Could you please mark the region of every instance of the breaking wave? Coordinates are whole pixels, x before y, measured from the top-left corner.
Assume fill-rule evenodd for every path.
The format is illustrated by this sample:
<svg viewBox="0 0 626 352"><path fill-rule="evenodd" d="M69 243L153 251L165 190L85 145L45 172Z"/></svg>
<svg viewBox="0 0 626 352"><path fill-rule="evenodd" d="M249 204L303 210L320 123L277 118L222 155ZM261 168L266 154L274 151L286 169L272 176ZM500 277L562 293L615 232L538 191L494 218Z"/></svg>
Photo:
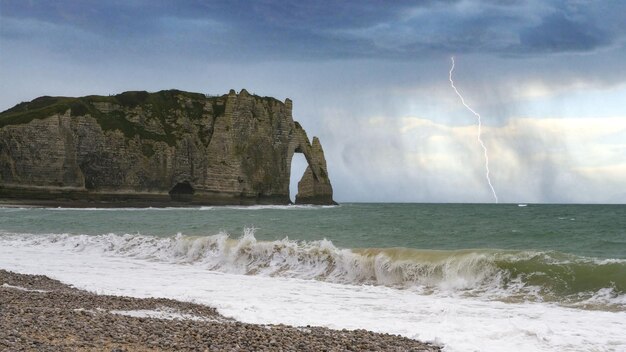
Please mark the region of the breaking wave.
<svg viewBox="0 0 626 352"><path fill-rule="evenodd" d="M274 241L260 241L255 238L253 229L246 229L240 238L232 238L225 233L209 236L186 236L158 237L135 234L108 234L95 236L60 234L36 235L0 234L0 244L8 246L50 246L71 251L95 251L109 255L178 264L197 265L213 271L236 274L273 276L326 281L334 283L380 285L396 288L417 290L423 294L441 293L483 297L508 301L546 301L579 308L626 311L626 260L588 258L551 251L511 251L491 249L472 249L448 251L401 248L382 248L340 249L327 240L305 242L286 239Z"/></svg>

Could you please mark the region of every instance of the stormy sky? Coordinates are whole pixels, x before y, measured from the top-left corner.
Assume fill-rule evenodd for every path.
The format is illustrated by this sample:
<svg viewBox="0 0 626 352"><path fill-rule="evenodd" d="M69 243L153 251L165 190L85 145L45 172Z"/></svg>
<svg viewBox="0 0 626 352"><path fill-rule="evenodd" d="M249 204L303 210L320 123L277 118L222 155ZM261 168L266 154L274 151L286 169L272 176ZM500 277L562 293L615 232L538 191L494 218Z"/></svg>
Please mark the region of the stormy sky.
<svg viewBox="0 0 626 352"><path fill-rule="evenodd" d="M0 0L0 111L42 95L107 95L129 90L178 89L220 95L232 88L294 101L294 116L311 135L319 136L325 151L337 201L406 202L494 202L485 177L485 159L477 138L476 117L462 105L448 82L452 55L456 62L453 80L468 105L482 116L482 138L488 150L491 180L501 202L600 203L626 203L626 1L467 0L431 1L69 1ZM304 169L304 158L294 158L295 182Z"/></svg>

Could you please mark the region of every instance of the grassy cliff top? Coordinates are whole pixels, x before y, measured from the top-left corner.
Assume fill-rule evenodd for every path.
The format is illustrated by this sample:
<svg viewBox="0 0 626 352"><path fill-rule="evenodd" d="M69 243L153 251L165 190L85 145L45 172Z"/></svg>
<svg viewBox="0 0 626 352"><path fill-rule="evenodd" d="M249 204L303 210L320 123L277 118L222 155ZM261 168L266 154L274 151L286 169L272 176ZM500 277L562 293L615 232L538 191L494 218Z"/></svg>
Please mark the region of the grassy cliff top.
<svg viewBox="0 0 626 352"><path fill-rule="evenodd" d="M204 94L186 92L175 90L164 90L154 93L149 93L145 91L130 91L115 95L107 96L94 95L82 97L59 97L45 96L39 97L29 102L23 102L5 111L0 113L0 128L8 125L28 123L34 119L41 119L56 114L62 114L71 109L71 116L82 116L89 114L97 119L107 117L94 108L93 103L110 103L125 108L134 108L140 105L149 107L153 114L165 113L169 110L181 108L178 97L189 98L194 101L203 103L208 100L213 100L217 101L220 97L207 98Z"/></svg>
<svg viewBox="0 0 626 352"><path fill-rule="evenodd" d="M69 109L71 116L84 116L89 115L97 120L101 127L105 130L119 129L126 135L130 137L137 135L143 138L164 141L170 144L175 143L172 128L166 119L176 110L181 111L192 119L200 118L206 114L204 107L208 103L212 105L213 115L217 117L223 115L228 94L217 96L210 96L200 93L195 93L176 90L163 90L153 93L142 91L128 91L117 95L105 96L92 95L81 97L59 97L45 96L39 97L29 102L23 102L5 111L0 113L0 128L11 125L25 124L37 119L43 119L58 114L65 114ZM143 126L132 122L127 119L125 111L137 108L143 110L152 118L156 118L160 120L166 131L164 135L156 134L145 130ZM99 103L111 103L116 109L105 113L95 106ZM274 98L251 95L255 98L270 102L280 102Z"/></svg>
<svg viewBox="0 0 626 352"><path fill-rule="evenodd" d="M182 91L173 89L150 93L146 91L129 91L114 95L105 96L93 95L81 97L64 97L42 96L28 102L22 102L7 110L0 112L0 128L8 125L28 123L34 119L45 118L55 114L62 114L71 109L71 116L82 116L92 111L93 103L111 103L124 108L134 108L138 106L149 106L152 113L156 115L166 113L171 110L183 108L179 102L179 98L187 98L194 102L201 103L211 102L215 105L225 102L228 94L217 96L208 96L204 94ZM255 98L272 102L281 102L272 97L251 95ZM96 118L100 117L91 115Z"/></svg>

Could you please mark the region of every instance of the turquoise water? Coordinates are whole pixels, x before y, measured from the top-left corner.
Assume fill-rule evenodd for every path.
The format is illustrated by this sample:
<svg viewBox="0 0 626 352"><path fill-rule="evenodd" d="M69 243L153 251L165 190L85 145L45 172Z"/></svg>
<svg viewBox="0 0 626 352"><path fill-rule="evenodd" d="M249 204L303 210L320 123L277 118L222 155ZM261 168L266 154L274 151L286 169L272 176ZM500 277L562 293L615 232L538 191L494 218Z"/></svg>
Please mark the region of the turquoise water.
<svg viewBox="0 0 626 352"><path fill-rule="evenodd" d="M284 276L352 284L373 284L405 289L418 289L421 293L452 291L461 294L508 301L545 301L587 309L626 311L626 205L586 205L448 204L343 204L335 207L278 206L139 209L94 209L0 208L0 240L9 245L41 246L62 244L71 248L95 247L119 255L179 263L200 263L210 270L256 275Z"/></svg>
<svg viewBox="0 0 626 352"><path fill-rule="evenodd" d="M244 228L256 228L255 237L260 240L277 240L285 238L308 241L326 239L343 248L384 248L397 247L447 250L484 248L526 250L552 250L586 257L626 259L626 205L530 205L523 207L513 204L343 204L336 207L223 207L151 209L97 209L0 208L0 231L20 233L60 233L96 235L109 233L171 236L179 233L190 236L212 235L224 231L235 237L242 236Z"/></svg>

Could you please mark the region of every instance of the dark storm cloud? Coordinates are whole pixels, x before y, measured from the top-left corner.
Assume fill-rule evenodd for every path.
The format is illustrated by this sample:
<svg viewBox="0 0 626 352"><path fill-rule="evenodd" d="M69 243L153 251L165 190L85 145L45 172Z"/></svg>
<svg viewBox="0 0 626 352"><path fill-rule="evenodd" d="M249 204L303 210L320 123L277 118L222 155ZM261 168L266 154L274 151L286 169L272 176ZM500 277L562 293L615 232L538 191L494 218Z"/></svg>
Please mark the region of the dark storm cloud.
<svg viewBox="0 0 626 352"><path fill-rule="evenodd" d="M94 56L131 50L141 55L175 53L218 60L311 60L345 58L375 58L412 59L423 55L476 52L504 55L527 55L566 52L586 52L620 43L626 31L623 25L626 3L616 1L592 2L550 1L533 3L529 1L423 1L418 3L411 1L276 1L258 1L79 1L0 1L0 37L4 40L25 40L63 52ZM85 47L83 41L96 41L87 47L98 50L80 53L75 48Z"/></svg>
<svg viewBox="0 0 626 352"><path fill-rule="evenodd" d="M366 1L357 3L330 1L313 1L309 2L291 1L175 1L111 1L107 2L97 1L57 1L53 2L33 1L9 1L2 2L4 15L14 17L26 17L59 23L68 23L101 31L115 31L117 26L126 27L130 24L138 29L149 29L149 21L162 17L175 17L191 19L209 19L234 24L249 29L262 29L277 28L294 29L331 28L351 28L367 26L382 20L392 20L404 10L413 5L413 1L397 1L390 3L383 1ZM422 7L429 2L422 2Z"/></svg>
<svg viewBox="0 0 626 352"><path fill-rule="evenodd" d="M36 43L55 43L62 48L83 43L72 43L64 40L65 32L72 29L98 37L106 44L113 43L118 47L121 41L129 46L150 52L183 47L187 54L206 55L227 59L252 57L256 59L305 58L328 58L375 54L358 39L350 38L331 38L319 29L357 28L374 24L377 20L391 21L408 7L408 2L399 1L391 5L376 1L360 3L356 5L346 2L320 1L311 2L243 1L214 2L196 1L165 2L161 1L110 2L92 1L77 2L73 1L40 2L36 1L4 1L0 3L2 17L25 22L23 26L14 26L8 22L0 23L0 35L6 39L21 38L38 30L34 29L26 31L22 28L28 25L42 27L39 23L56 25L57 31L42 31L39 36L32 36L28 39ZM151 46L158 41L158 47Z"/></svg>
<svg viewBox="0 0 626 352"><path fill-rule="evenodd" d="M546 16L538 26L524 30L520 36L520 50L526 50L544 52L562 52L577 51L581 52L590 51L606 46L611 43L611 38L606 32L595 26L595 23L589 23L578 22L568 18L562 13Z"/></svg>

